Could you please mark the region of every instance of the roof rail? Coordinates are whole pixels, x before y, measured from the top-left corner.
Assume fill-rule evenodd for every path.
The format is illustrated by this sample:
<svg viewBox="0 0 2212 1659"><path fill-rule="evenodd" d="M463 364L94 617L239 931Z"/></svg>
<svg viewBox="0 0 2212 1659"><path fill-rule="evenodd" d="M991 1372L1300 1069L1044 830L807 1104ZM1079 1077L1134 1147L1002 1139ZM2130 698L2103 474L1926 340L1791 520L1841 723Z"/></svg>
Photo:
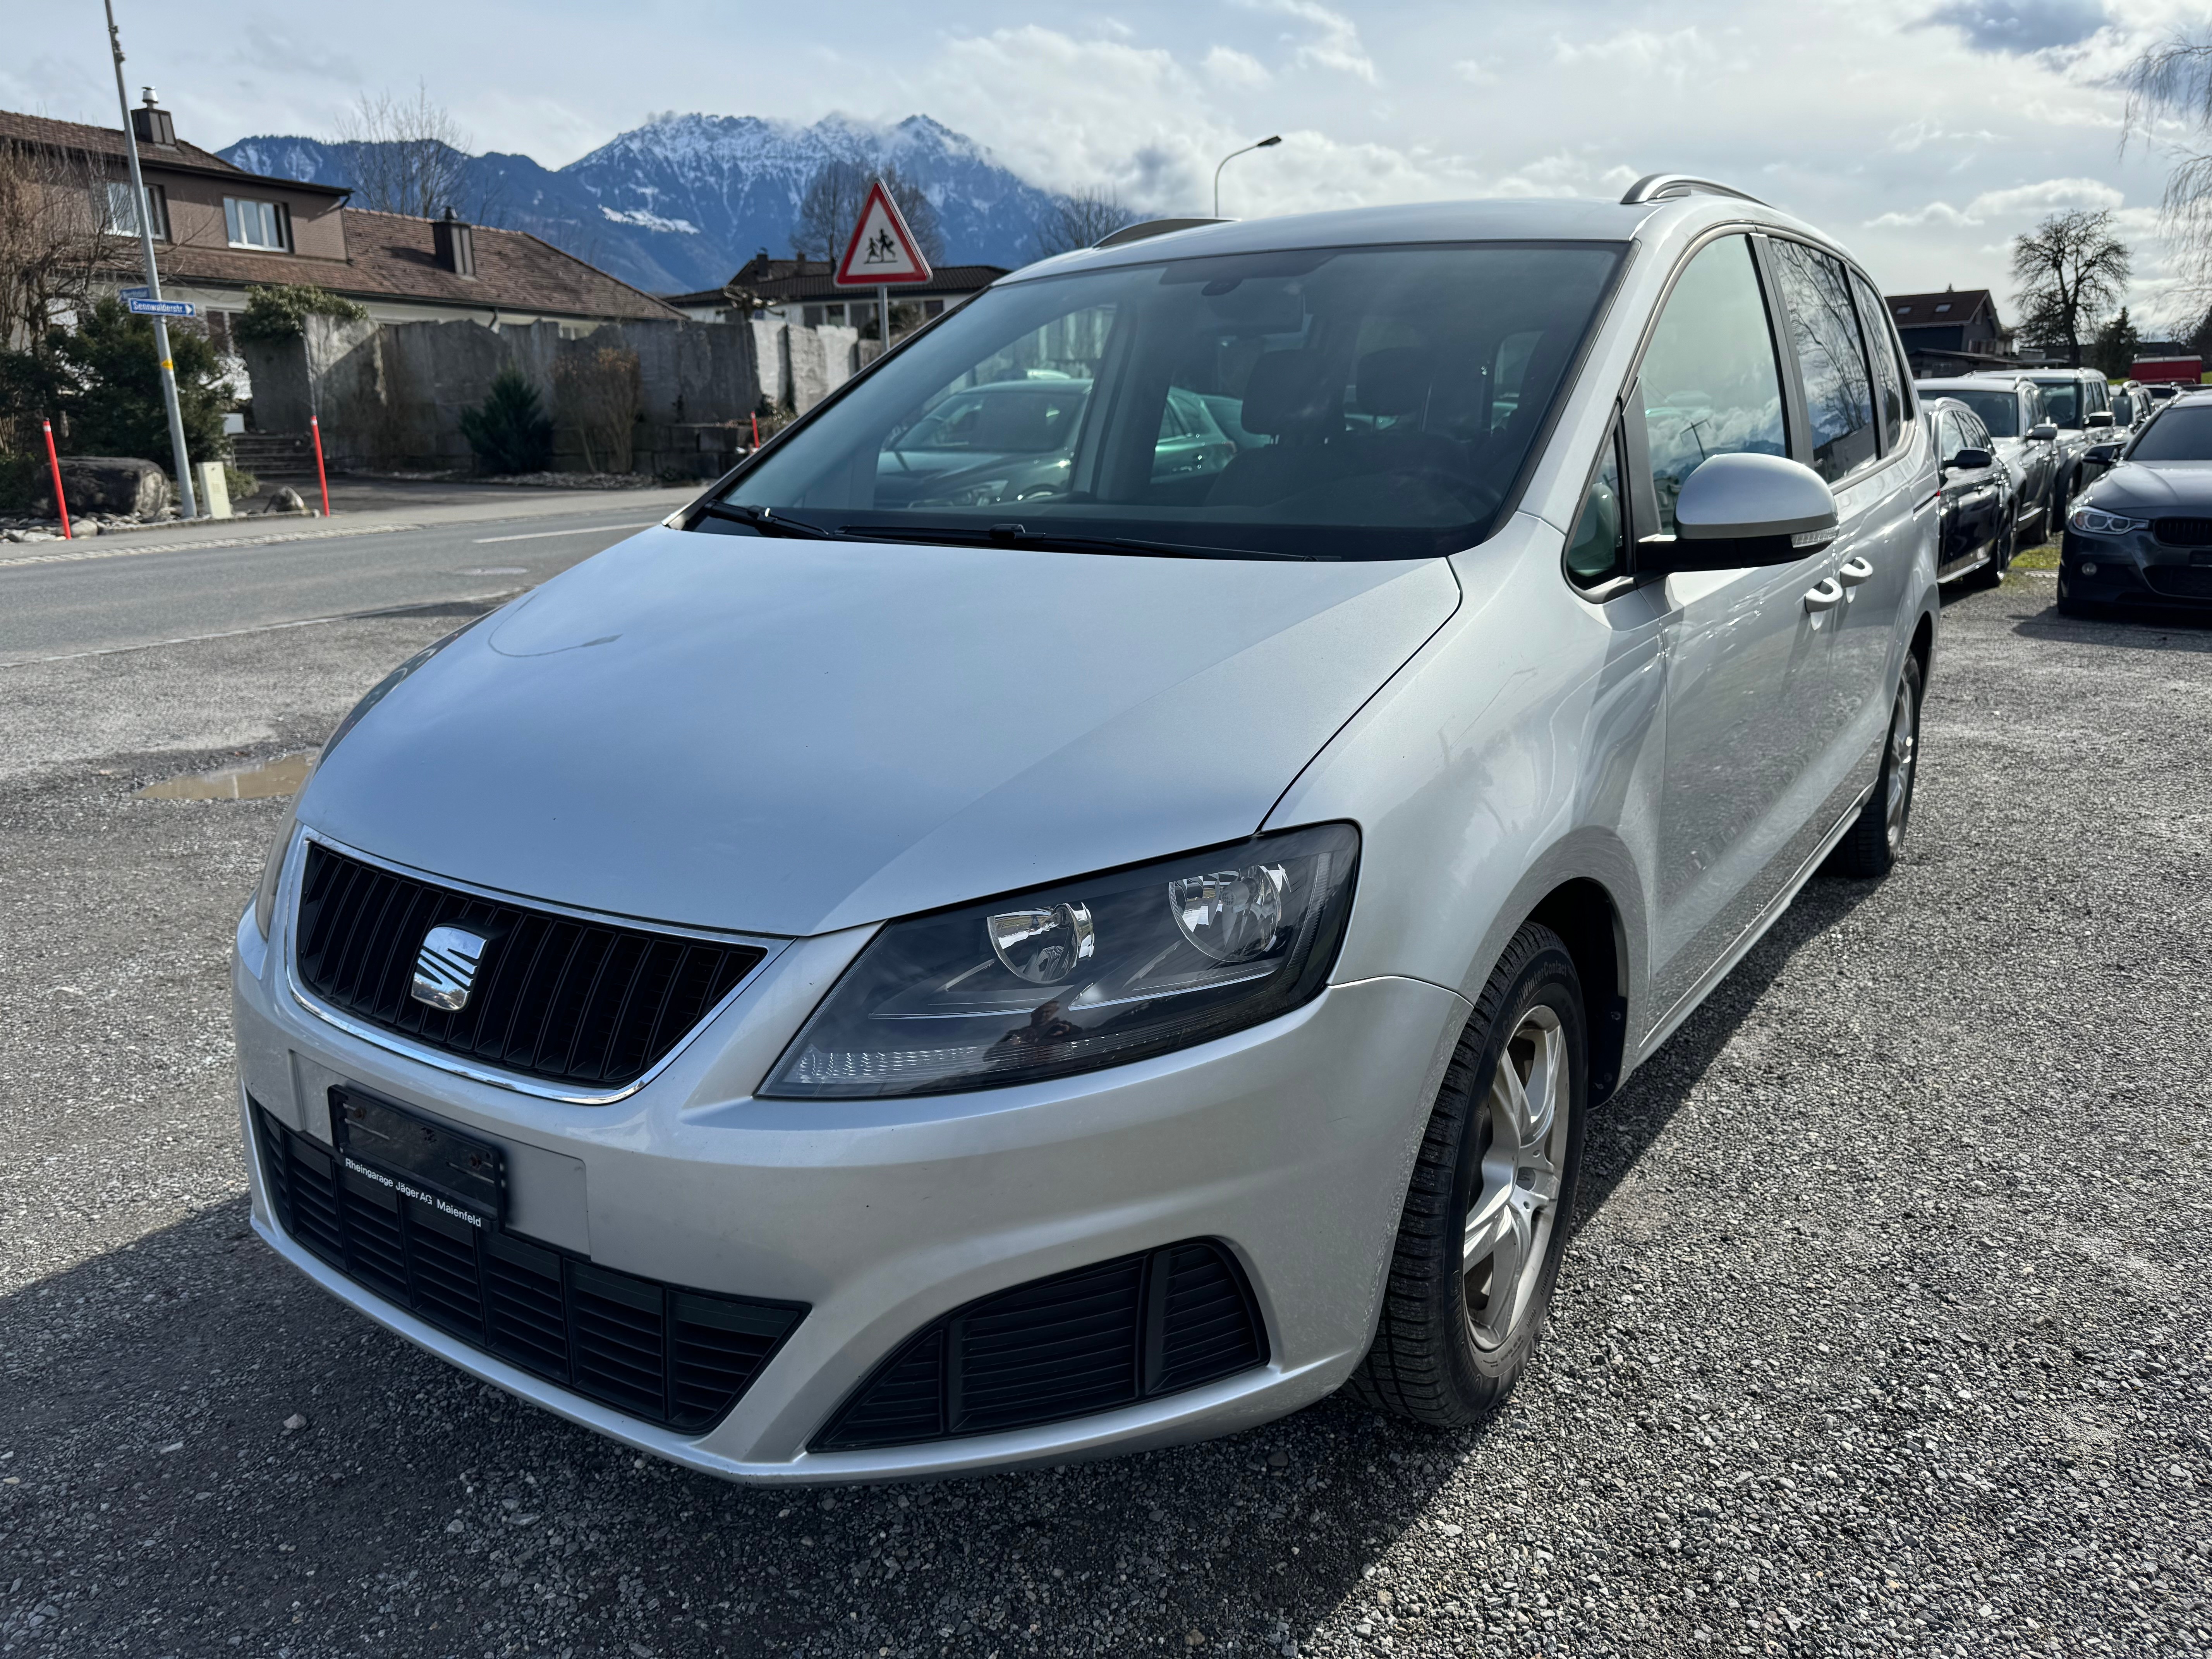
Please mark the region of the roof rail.
<svg viewBox="0 0 2212 1659"><path fill-rule="evenodd" d="M1766 205L1758 198L1727 185L1688 175L1671 173L1654 173L1636 180L1620 200L1622 205L1635 205L1680 198L1695 193L1706 193L1736 198Z"/></svg>
<svg viewBox="0 0 2212 1659"><path fill-rule="evenodd" d="M1126 226L1111 233L1092 246L1097 249L1109 248L1188 228L1234 222L1225 219L1203 217L1172 217L1144 222Z"/></svg>

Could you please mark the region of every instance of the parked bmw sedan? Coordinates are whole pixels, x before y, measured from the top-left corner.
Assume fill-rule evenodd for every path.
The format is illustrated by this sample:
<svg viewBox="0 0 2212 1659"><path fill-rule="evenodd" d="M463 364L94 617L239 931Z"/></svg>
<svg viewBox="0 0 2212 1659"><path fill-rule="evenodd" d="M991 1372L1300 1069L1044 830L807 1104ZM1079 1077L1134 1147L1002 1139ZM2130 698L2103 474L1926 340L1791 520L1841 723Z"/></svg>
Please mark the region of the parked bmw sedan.
<svg viewBox="0 0 2212 1659"><path fill-rule="evenodd" d="M1063 1460L1221 1434L1338 1390L1426 1425L1460 1425L1493 1407L1531 1363L1568 1235L1589 1121L1823 867L1878 878L1907 832L1936 619L1933 451L1879 289L1818 231L1724 187L1656 177L1614 203L1514 201L1395 207L1172 230L1033 264L913 337L686 508L402 664L333 734L236 932L235 1015L255 1229L330 1293L477 1376L656 1455L739 1480L841 1482ZM883 483L888 447L981 386L1084 384L1064 490L1012 507L914 502ZM1253 440L1211 473L1159 469L1163 410L1180 391Z"/></svg>
<svg viewBox="0 0 2212 1659"><path fill-rule="evenodd" d="M2202 611L2212 609L2212 392L2187 393L2165 406L2123 450L2117 463L2084 492L2069 514L2062 545L2057 602L2062 611L2094 615L2120 605Z"/></svg>
<svg viewBox="0 0 2212 1659"><path fill-rule="evenodd" d="M2040 388L2024 375L2005 381L1990 375L1921 380L1917 385L1921 399L1954 398L1972 412L1993 441L1992 449L2012 479L2017 546L2033 547L2057 532L2062 518L2057 493L2060 478L2059 429L2050 419Z"/></svg>

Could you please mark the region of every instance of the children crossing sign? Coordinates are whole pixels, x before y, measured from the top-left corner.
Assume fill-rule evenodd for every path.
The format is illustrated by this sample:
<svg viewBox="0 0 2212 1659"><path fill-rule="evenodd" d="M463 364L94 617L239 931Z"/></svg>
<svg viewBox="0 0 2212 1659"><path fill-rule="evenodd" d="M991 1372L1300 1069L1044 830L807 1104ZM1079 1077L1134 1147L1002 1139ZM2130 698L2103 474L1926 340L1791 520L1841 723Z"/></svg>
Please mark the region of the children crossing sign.
<svg viewBox="0 0 2212 1659"><path fill-rule="evenodd" d="M927 283L933 273L884 183L878 179L872 185L851 240L833 279L839 287L874 287Z"/></svg>

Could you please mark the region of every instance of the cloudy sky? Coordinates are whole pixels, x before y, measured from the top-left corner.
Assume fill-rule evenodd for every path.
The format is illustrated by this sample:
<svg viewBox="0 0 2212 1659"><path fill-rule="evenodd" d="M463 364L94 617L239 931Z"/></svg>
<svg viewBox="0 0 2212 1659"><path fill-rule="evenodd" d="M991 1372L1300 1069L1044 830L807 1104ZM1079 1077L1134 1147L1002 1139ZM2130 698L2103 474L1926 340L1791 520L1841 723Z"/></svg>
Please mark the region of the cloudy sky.
<svg viewBox="0 0 2212 1659"><path fill-rule="evenodd" d="M557 167L662 110L811 120L833 111L880 120L921 111L983 142L1019 173L1056 188L1109 185L1146 210L1205 210L1213 161L1242 142L1280 131L1284 144L1231 164L1222 207L1237 216L1438 196L1615 192L1638 173L1666 168L1723 178L1813 221L1850 245L1892 292L1954 284L2008 290L2005 242L2057 207L2112 207L2137 253L2136 310L2157 320L2181 307L2155 229L2162 158L2121 140L2124 99L2112 78L2147 43L2212 26L2212 0L1669 0L1665 5L1554 0L1542 5L1349 0L964 0L957 7L853 0L839 6L725 7L668 1L380 0L372 8L246 0L118 0L131 87L155 82L187 138L215 148L249 134L326 134L362 91L428 89L486 149L520 151ZM0 70L0 107L106 124L117 118L98 9L81 0L17 11Z"/></svg>

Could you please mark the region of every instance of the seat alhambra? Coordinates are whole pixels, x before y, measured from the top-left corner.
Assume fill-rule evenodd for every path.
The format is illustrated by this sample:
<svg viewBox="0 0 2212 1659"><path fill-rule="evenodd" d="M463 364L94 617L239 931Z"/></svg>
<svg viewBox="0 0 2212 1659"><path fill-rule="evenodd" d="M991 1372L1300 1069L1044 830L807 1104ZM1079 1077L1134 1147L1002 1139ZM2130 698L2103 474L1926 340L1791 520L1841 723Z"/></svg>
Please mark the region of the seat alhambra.
<svg viewBox="0 0 2212 1659"><path fill-rule="evenodd" d="M1066 1460L1233 1431L1349 1389L1374 1407L1449 1425L1489 1410L1530 1364L1570 1233L1586 1126L1821 867L1881 876L1906 830L1934 630L1936 462L1879 288L1820 233L1723 186L1655 176L1618 201L1471 202L1132 230L1011 275L869 368L684 510L458 631L375 686L331 738L236 931L235 1018L255 1228L329 1293L472 1375L664 1458L741 1480L842 1482Z"/></svg>

